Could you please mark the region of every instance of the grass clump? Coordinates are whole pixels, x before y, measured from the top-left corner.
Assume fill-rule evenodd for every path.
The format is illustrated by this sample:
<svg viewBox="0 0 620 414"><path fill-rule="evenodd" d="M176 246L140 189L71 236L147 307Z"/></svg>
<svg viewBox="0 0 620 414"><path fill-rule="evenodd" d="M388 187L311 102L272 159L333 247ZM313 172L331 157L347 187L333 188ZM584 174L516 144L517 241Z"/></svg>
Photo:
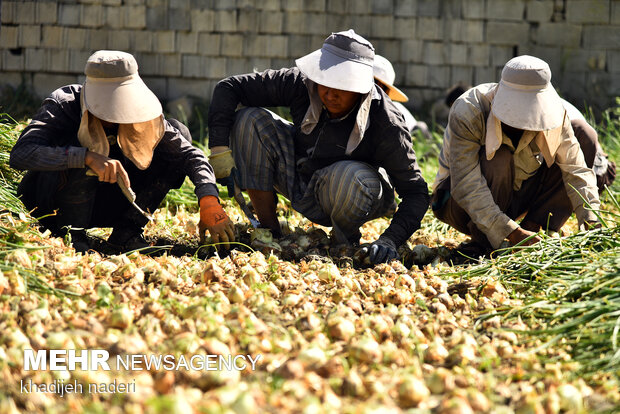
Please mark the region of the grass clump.
<svg viewBox="0 0 620 414"><path fill-rule="evenodd" d="M12 118L6 114L0 114L0 211L9 211L13 213L25 213L25 209L22 203L17 199L16 194L17 185L23 174L9 167L9 162L10 152L23 128L24 125L17 122Z"/></svg>
<svg viewBox="0 0 620 414"><path fill-rule="evenodd" d="M608 373L620 380L620 228L617 221L607 219L608 227L574 234L560 238L544 236L541 242L536 245L500 252L497 257L452 274L465 278L493 275L499 278L513 295L522 301L522 305L501 308L491 313L481 315L480 319L485 320L499 314L504 321L521 320L529 327L521 332L529 352L537 353L545 362L577 364L571 372L577 377L597 377ZM564 349L571 357L567 360L556 353L551 357L544 356L550 347Z"/></svg>

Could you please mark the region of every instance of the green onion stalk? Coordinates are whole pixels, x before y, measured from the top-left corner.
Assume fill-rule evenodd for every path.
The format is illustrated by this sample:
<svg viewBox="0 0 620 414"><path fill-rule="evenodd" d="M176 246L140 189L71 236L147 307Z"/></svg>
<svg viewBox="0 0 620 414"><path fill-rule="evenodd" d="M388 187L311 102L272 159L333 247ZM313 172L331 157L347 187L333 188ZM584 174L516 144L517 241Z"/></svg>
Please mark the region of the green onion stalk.
<svg viewBox="0 0 620 414"><path fill-rule="evenodd" d="M610 374L620 378L620 228L618 224L618 215L612 212L598 211L598 215L605 216L606 225L600 228L559 238L541 234L542 240L534 245L513 247L495 252L491 260L443 275L447 277L465 279L495 276L523 303L519 306L512 305L477 315L481 321L499 314L506 321L520 319L531 328L525 331L519 331L528 349L538 353L552 347L564 347L578 368L571 371L577 376L593 377L602 374ZM561 362L561 357L548 357L547 362ZM614 195L609 191L613 204L617 205Z"/></svg>

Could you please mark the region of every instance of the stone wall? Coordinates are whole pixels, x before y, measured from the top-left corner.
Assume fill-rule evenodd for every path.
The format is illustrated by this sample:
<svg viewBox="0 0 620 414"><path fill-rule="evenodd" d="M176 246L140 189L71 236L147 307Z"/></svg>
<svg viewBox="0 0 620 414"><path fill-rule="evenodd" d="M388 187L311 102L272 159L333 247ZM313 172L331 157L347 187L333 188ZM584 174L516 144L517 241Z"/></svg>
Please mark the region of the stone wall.
<svg viewBox="0 0 620 414"><path fill-rule="evenodd" d="M398 85L413 99L415 111L443 95L446 88L456 83L475 84L498 80L501 68L508 59L519 54L532 54L549 62L553 72L553 83L565 97L580 107L586 102L600 109L610 106L620 93L620 0L187 0L88 0L20 1L1 0L0 53L0 83L16 85L25 80L40 97L64 84L80 81L85 61L97 49L118 49L133 53L138 60L141 74L149 86L161 99L169 100L190 94L209 99L215 82L228 75L295 65L293 59L319 48L329 32L352 28L373 42L377 52L394 62Z"/></svg>

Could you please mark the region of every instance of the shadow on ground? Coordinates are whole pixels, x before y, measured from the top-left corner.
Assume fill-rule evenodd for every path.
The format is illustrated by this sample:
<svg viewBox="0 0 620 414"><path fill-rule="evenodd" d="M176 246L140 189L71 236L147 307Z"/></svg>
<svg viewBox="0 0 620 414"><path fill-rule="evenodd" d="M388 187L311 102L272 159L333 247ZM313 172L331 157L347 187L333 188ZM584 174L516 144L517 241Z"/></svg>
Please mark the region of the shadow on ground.
<svg viewBox="0 0 620 414"><path fill-rule="evenodd" d="M308 261L332 262L341 267L352 267L358 269L373 267L369 259L360 253L361 246L332 245L330 238L322 229L314 229L307 231L298 230L277 239L254 237L246 229L238 233L238 242L230 249L218 248L212 245L201 245L197 243L183 243L167 238L146 238L152 246L140 252L152 256L168 255L177 257L191 256L204 260L214 256L226 257L233 251L247 252L260 251L266 255L274 254L282 260L294 262ZM465 256L459 253L459 247L430 247L420 244L411 248L405 245L399 249L400 261L408 268L415 266L421 268L428 265L436 265L442 262L446 262L454 265L478 262L476 258ZM88 235L91 249L103 255L115 255L128 252L120 251L102 238L92 235Z"/></svg>

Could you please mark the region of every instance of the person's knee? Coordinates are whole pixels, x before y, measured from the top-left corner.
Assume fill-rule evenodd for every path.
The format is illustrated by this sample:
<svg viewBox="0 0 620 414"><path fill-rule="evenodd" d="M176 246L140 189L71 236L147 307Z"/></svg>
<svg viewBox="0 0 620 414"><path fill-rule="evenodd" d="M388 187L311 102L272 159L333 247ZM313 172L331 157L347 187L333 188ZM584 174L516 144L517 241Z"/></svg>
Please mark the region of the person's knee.
<svg viewBox="0 0 620 414"><path fill-rule="evenodd" d="M375 204L379 204L381 193L381 186L379 182L373 183L364 182L358 178L351 182L349 187L343 184L345 188L338 192L335 198L335 206L347 212L346 214L353 214L358 211L360 216L366 216L374 209Z"/></svg>
<svg viewBox="0 0 620 414"><path fill-rule="evenodd" d="M380 200L383 190L381 182L378 176L370 179L367 174L356 174L353 180L353 184L356 192L360 194L364 194L374 204L378 204Z"/></svg>
<svg viewBox="0 0 620 414"><path fill-rule="evenodd" d="M238 132L242 131L249 125L254 125L258 120L270 115L269 114L268 111L263 108L257 107L249 107L240 109L236 113L235 120L233 126L233 135L238 135Z"/></svg>
<svg viewBox="0 0 620 414"><path fill-rule="evenodd" d="M576 138L583 152L586 163L588 167L592 167L596 155L598 143L598 136L593 127L588 124L585 120L579 119L570 121Z"/></svg>
<svg viewBox="0 0 620 414"><path fill-rule="evenodd" d="M87 202L95 197L98 187L104 183L99 182L97 177L88 175L86 169L71 169L59 174L59 179L58 186L54 194L54 199L58 202L63 203L78 204Z"/></svg>
<svg viewBox="0 0 620 414"><path fill-rule="evenodd" d="M270 114L265 109L258 107L249 107L247 108L243 108L237 111L235 119L230 136L230 144L231 148L240 147L251 145L251 143L255 138L259 139L256 126L259 120Z"/></svg>
<svg viewBox="0 0 620 414"><path fill-rule="evenodd" d="M166 193L171 190L180 188L183 184L187 176L180 163L176 164L172 164L168 167L159 165L156 165L149 169L150 176L148 180L140 179L140 183L135 190L138 188L147 190L158 188L158 191Z"/></svg>
<svg viewBox="0 0 620 414"><path fill-rule="evenodd" d="M358 163L350 162L346 162L331 168L324 178L324 186L323 193L328 193L333 208L332 215L341 215L365 217L371 214L381 202L382 189L382 185L377 172L366 166Z"/></svg>

